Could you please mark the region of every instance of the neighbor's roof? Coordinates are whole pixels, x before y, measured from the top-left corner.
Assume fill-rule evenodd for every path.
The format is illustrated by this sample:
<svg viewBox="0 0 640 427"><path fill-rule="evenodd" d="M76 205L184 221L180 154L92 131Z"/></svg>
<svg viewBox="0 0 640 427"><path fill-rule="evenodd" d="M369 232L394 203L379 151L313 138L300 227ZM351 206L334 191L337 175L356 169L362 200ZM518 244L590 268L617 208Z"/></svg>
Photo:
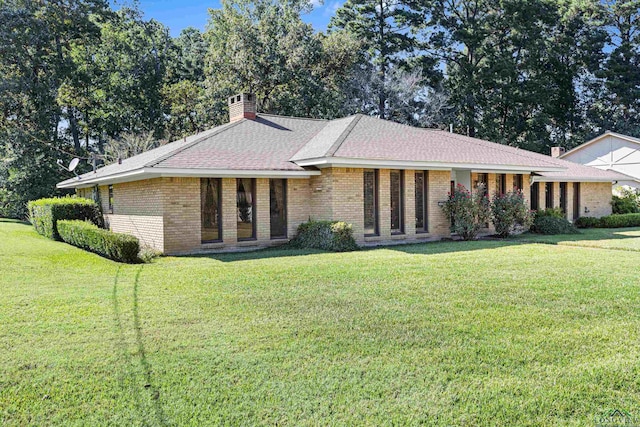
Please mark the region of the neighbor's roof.
<svg viewBox="0 0 640 427"><path fill-rule="evenodd" d="M242 119L165 145L114 164L107 165L87 174L59 183L59 188L71 188L169 176L218 177L222 176L281 177L306 177L319 174L317 168L326 166L434 169L448 170L454 168L487 171L524 173L537 172L549 180L588 178L598 181L619 180L621 175L584 166L521 149L443 131L417 128L359 114L331 121L288 117L261 114L254 120Z"/></svg>
<svg viewBox="0 0 640 427"><path fill-rule="evenodd" d="M626 135L610 131L606 131L606 132L578 146L566 152L559 157L562 158L566 157L584 148L600 141L608 137L613 137L631 142L640 145L640 139Z"/></svg>

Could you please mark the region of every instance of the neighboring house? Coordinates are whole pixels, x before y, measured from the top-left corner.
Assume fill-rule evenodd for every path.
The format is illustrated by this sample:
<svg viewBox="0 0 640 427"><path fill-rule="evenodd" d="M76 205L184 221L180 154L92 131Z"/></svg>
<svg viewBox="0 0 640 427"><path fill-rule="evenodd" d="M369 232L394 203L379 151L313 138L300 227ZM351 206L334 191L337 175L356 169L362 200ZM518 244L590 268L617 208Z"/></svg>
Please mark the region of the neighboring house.
<svg viewBox="0 0 640 427"><path fill-rule="evenodd" d="M573 162L594 167L603 170L608 170L617 172L628 176L627 179L621 180L616 185L624 185L636 188L640 188L640 139L608 131L607 132L565 153L560 155L560 158Z"/></svg>
<svg viewBox="0 0 640 427"><path fill-rule="evenodd" d="M485 182L488 193L505 192L517 187L525 193L533 208L562 207L570 220L580 215L597 216L610 214L611 182L622 178L618 174L572 163L528 151L443 131L416 128L362 115L328 121L257 114L253 95L243 94L230 98L230 123L163 146L58 184L58 188L75 188L80 195L87 197L98 194L110 229L135 235L144 243L168 254L188 253L215 250L238 250L282 243L294 235L298 226L309 219L345 221L353 225L354 235L359 244L426 241L450 236L449 219L441 208L453 186L459 183L470 189Z"/></svg>

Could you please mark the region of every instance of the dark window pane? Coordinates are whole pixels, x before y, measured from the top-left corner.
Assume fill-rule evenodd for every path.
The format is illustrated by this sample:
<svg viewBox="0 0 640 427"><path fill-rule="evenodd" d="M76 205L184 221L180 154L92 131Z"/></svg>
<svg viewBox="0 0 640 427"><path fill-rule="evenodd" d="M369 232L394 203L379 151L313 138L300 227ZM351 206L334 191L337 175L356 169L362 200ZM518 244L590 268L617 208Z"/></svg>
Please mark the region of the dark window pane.
<svg viewBox="0 0 640 427"><path fill-rule="evenodd" d="M567 183L565 182L561 182L560 185L560 207L566 218L567 210Z"/></svg>
<svg viewBox="0 0 640 427"><path fill-rule="evenodd" d="M576 181L573 185L573 218L574 220L580 217L580 183Z"/></svg>
<svg viewBox="0 0 640 427"><path fill-rule="evenodd" d="M416 220L416 230L420 231L424 231L426 228L426 224L425 220L426 216L426 204L425 189L426 185L424 172L415 172L415 198Z"/></svg>
<svg viewBox="0 0 640 427"><path fill-rule="evenodd" d="M286 201L286 179L270 179L270 234L271 239L278 238L286 238L287 236Z"/></svg>
<svg viewBox="0 0 640 427"><path fill-rule="evenodd" d="M390 194L391 216L391 231L397 233L403 232L403 192L402 171L390 171Z"/></svg>
<svg viewBox="0 0 640 427"><path fill-rule="evenodd" d="M518 175L514 175L514 185L513 185L515 190L522 190L523 188L523 175L521 174L516 174Z"/></svg>
<svg viewBox="0 0 640 427"><path fill-rule="evenodd" d="M108 188L108 207L109 213L113 213L114 200L113 185L109 185Z"/></svg>
<svg viewBox="0 0 640 427"><path fill-rule="evenodd" d="M540 183L536 182L531 185L530 190L530 195L531 209L537 211L539 208L539 184Z"/></svg>
<svg viewBox="0 0 640 427"><path fill-rule="evenodd" d="M378 234L377 219L378 208L377 199L377 174L375 170L364 170L364 234Z"/></svg>
<svg viewBox="0 0 640 427"><path fill-rule="evenodd" d="M506 174L496 174L496 190L498 194L504 194L507 192L506 189Z"/></svg>
<svg viewBox="0 0 640 427"><path fill-rule="evenodd" d="M239 178L237 181L237 236L238 240L255 239L255 220L254 216L255 212L255 180L250 178Z"/></svg>
<svg viewBox="0 0 640 427"><path fill-rule="evenodd" d="M201 239L203 243L217 241L221 240L221 221L220 214L221 202L220 198L221 190L220 179L216 178L203 178L201 181Z"/></svg>
<svg viewBox="0 0 640 427"><path fill-rule="evenodd" d="M488 195L488 174L484 173L478 173L478 176L476 184L476 188L477 188L481 185L483 186L485 195Z"/></svg>

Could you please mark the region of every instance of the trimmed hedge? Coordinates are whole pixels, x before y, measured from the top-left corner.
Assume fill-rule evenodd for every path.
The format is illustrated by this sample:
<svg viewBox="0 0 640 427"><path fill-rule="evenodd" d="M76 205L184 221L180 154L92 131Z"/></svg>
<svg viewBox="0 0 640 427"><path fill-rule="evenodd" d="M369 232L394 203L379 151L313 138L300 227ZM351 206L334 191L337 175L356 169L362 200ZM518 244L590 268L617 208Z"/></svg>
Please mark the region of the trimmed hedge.
<svg viewBox="0 0 640 427"><path fill-rule="evenodd" d="M89 199L73 197L68 196L59 198L46 198L28 202L29 219L38 233L51 239L57 240L61 240L60 236L57 229L57 222L60 220L78 220L89 221L100 227L104 226L102 215L96 203Z"/></svg>
<svg viewBox="0 0 640 427"><path fill-rule="evenodd" d="M629 214L616 214L600 217L602 218L585 217L581 217L576 220L575 225L579 228L615 228L636 227L640 227L640 213L631 213Z"/></svg>
<svg viewBox="0 0 640 427"><path fill-rule="evenodd" d="M116 233L102 229L89 222L78 220L60 220L57 224L59 234L63 241L77 247L93 252L110 259L121 262L130 263L136 263L140 262L138 255L140 250L139 240L131 235Z"/></svg>
<svg viewBox="0 0 640 427"><path fill-rule="evenodd" d="M534 220L531 230L532 231L539 234L551 235L560 234L574 234L578 233L577 229L568 221L564 218L559 218L555 216L547 215L542 216L537 216Z"/></svg>
<svg viewBox="0 0 640 427"><path fill-rule="evenodd" d="M353 237L352 225L339 221L310 221L299 225L295 238L291 242L291 246L299 248L314 248L337 252L343 252L356 250L359 248Z"/></svg>
<svg viewBox="0 0 640 427"><path fill-rule="evenodd" d="M574 221L574 225L578 228L596 228L600 226L600 218L592 217L579 217Z"/></svg>
<svg viewBox="0 0 640 427"><path fill-rule="evenodd" d="M601 217L599 220L599 227L604 228L615 228L632 227L636 227L640 226L640 213L631 213L627 214L617 214L606 216Z"/></svg>

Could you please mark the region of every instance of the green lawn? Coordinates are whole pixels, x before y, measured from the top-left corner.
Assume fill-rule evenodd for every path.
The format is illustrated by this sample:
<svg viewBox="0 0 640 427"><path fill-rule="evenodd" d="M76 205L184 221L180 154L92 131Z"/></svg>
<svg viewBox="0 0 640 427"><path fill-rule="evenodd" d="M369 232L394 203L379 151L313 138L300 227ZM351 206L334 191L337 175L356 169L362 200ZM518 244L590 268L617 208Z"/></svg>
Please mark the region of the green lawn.
<svg viewBox="0 0 640 427"><path fill-rule="evenodd" d="M593 425L595 415L616 408L640 415L640 252L525 242L453 242L393 247L343 254L270 250L257 253L208 257L167 257L145 265L122 265L36 235L28 225L0 221L0 425L366 425ZM640 231L608 231L604 238L638 249ZM594 244L593 234L582 234L583 240Z"/></svg>

